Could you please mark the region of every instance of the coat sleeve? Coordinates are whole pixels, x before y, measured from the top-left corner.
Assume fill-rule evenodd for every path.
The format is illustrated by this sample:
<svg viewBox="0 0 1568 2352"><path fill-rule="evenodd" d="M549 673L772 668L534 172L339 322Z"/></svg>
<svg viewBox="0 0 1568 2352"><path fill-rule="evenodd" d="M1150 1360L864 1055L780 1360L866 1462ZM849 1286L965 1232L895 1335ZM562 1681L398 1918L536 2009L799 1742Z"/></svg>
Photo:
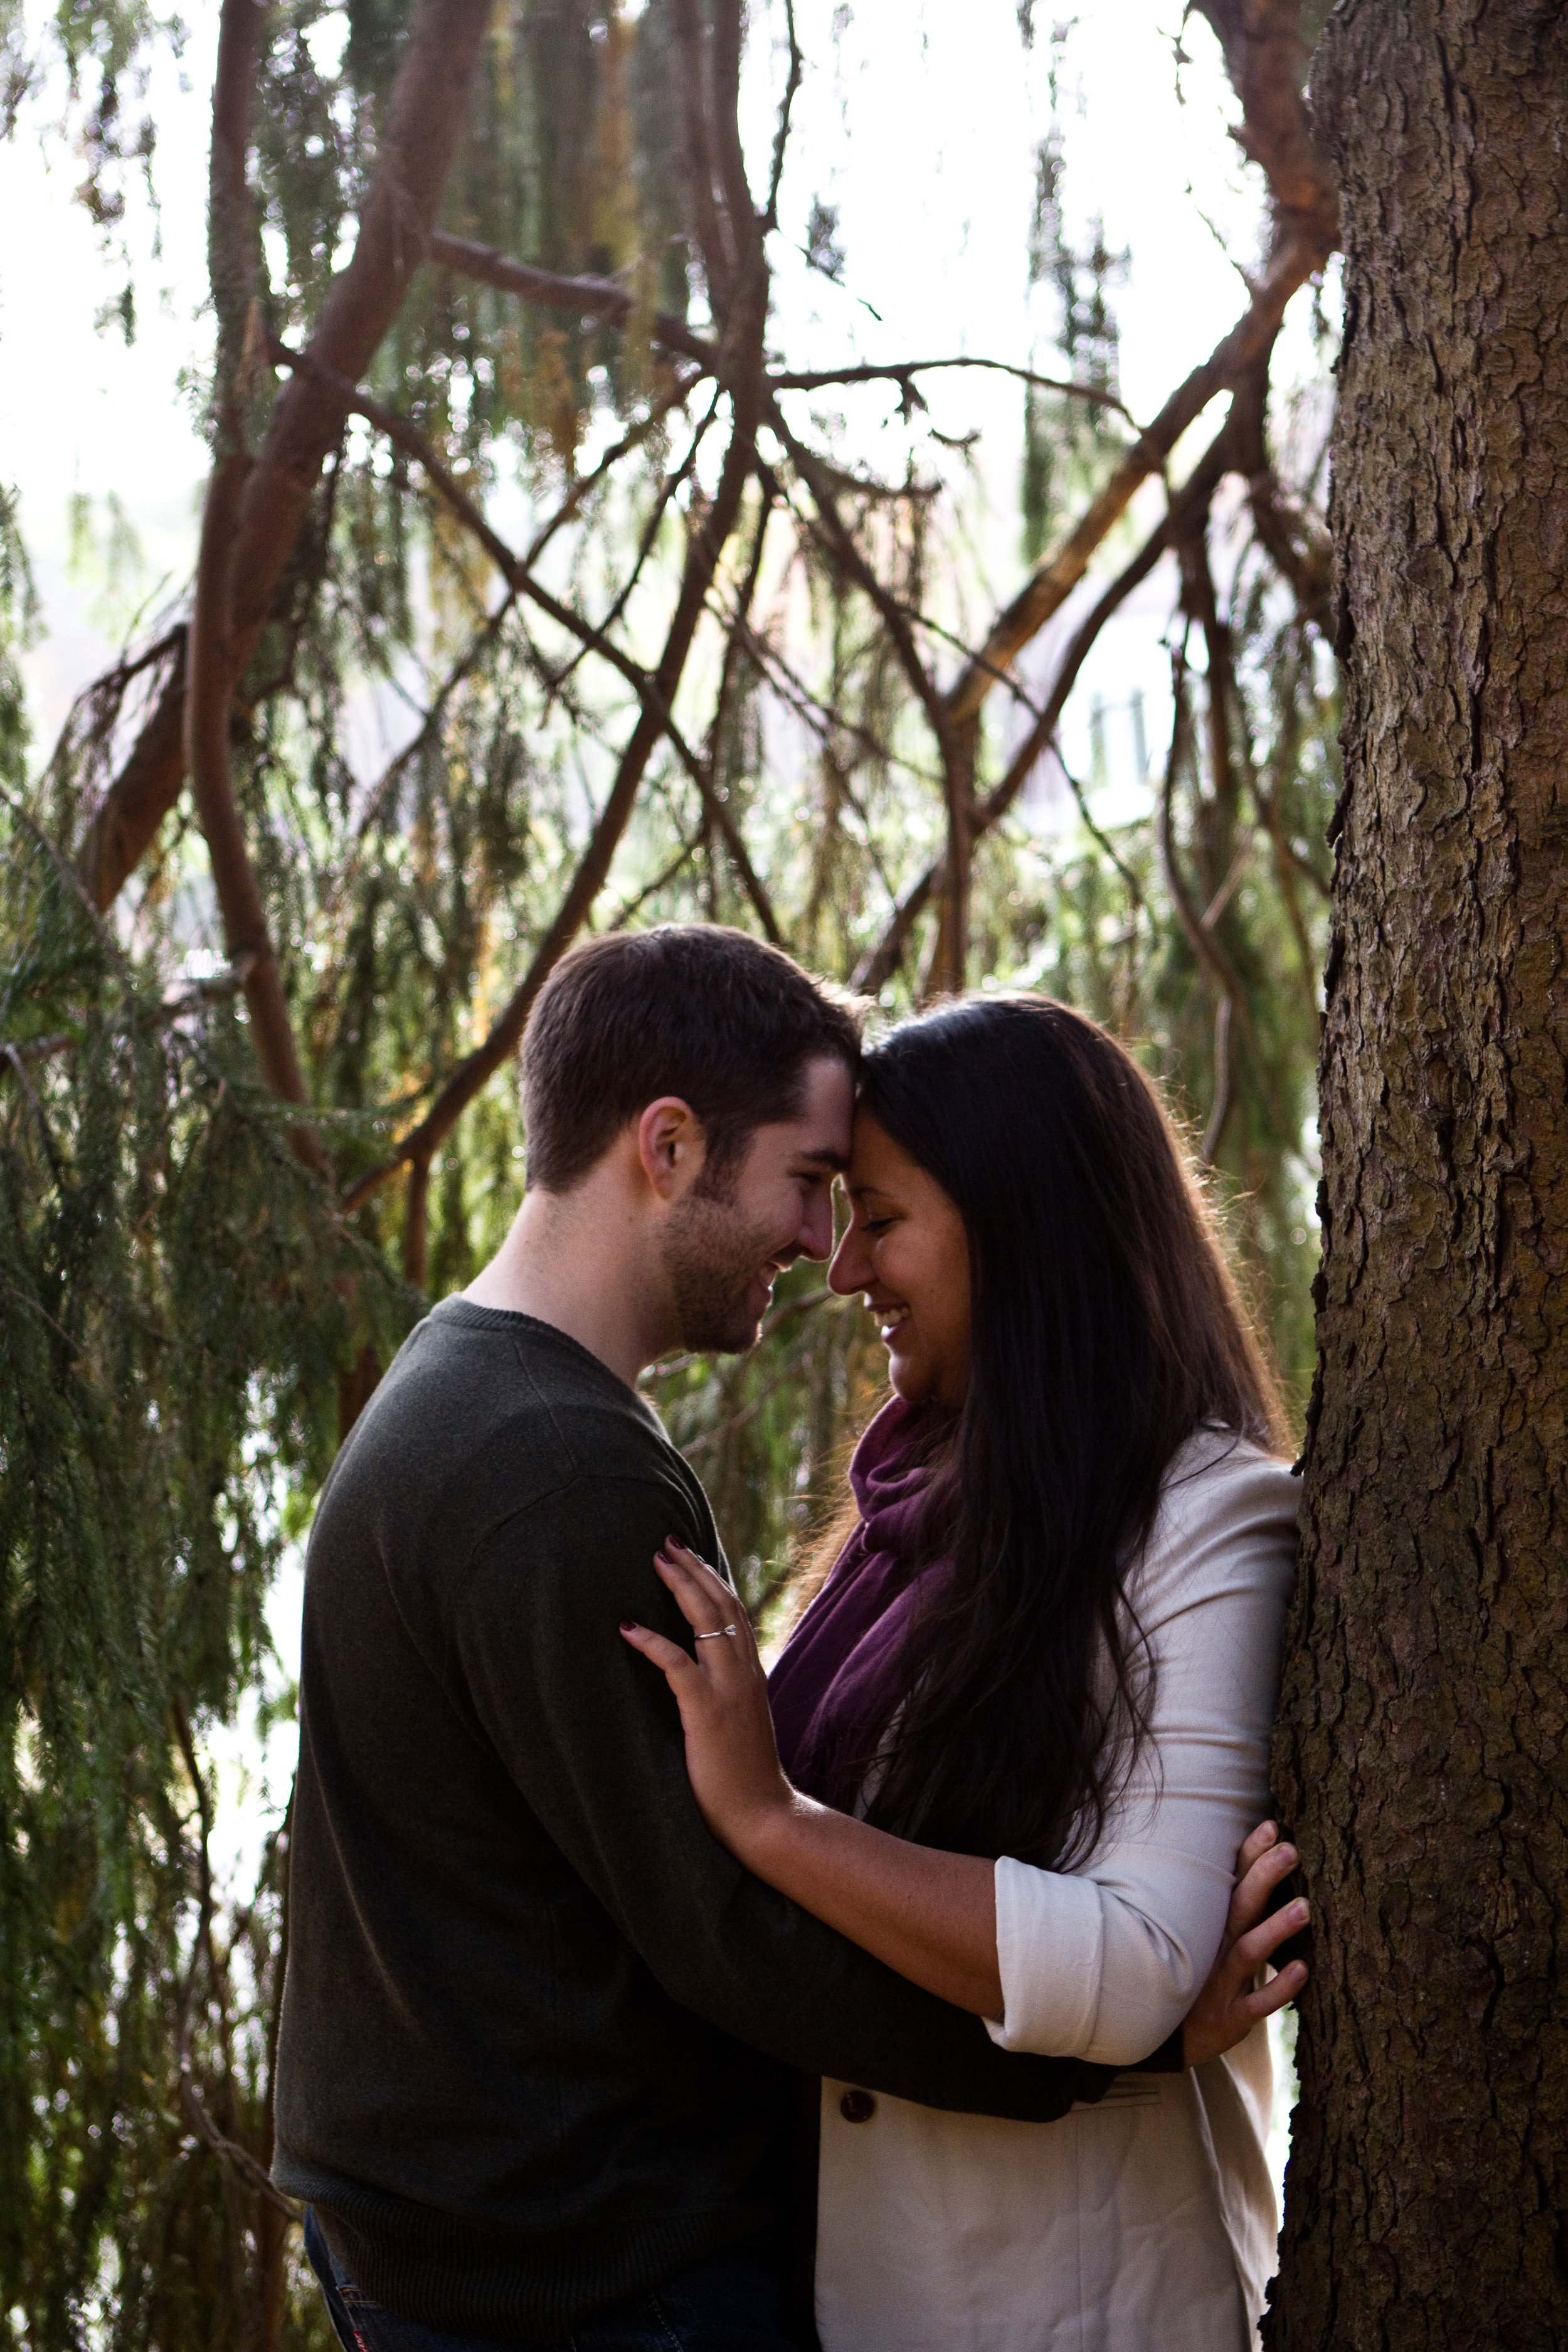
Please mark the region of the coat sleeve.
<svg viewBox="0 0 1568 2352"><path fill-rule="evenodd" d="M700 1538L672 1513L670 1489L652 1482L582 1477L506 1524L480 1548L451 1618L449 1664L524 1801L668 1994L713 2024L787 2063L939 2108L1046 2120L1101 2092L1110 2077L1069 2057L1016 2058L993 2046L982 2021L917 1988L745 1871L707 1832L689 1786L678 1712L664 1679L620 1638L618 1622L629 1616L686 1642L689 1632L652 1568L652 1554L668 1533Z"/></svg>
<svg viewBox="0 0 1568 2352"><path fill-rule="evenodd" d="M1239 1843L1267 1811L1268 1745L1277 1696L1284 1613L1294 1572L1299 1484L1282 1466L1246 1445L1173 1483L1155 1526L1133 1601L1155 1664L1149 1740L1124 1795L1115 1803L1099 1848L1071 1873L1051 1873L1004 1856L995 1868L999 1963L1005 2006L986 2030L1007 2051L1076 2055L1115 2068L1133 2065L1184 2017L1219 1951Z"/></svg>

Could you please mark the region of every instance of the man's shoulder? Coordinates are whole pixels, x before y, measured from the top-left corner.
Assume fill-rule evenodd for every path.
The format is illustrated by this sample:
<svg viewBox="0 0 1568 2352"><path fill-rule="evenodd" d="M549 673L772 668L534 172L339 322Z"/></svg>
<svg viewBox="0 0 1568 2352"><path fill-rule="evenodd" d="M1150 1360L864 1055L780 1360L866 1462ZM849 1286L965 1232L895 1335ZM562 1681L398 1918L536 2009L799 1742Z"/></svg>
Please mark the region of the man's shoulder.
<svg viewBox="0 0 1568 2352"><path fill-rule="evenodd" d="M413 1330L356 1424L333 1473L333 1497L342 1505L376 1495L383 1509L401 1502L423 1521L434 1512L460 1519L471 1538L576 1483L689 1477L648 1405L567 1335L525 1316L455 1300L444 1301Z"/></svg>

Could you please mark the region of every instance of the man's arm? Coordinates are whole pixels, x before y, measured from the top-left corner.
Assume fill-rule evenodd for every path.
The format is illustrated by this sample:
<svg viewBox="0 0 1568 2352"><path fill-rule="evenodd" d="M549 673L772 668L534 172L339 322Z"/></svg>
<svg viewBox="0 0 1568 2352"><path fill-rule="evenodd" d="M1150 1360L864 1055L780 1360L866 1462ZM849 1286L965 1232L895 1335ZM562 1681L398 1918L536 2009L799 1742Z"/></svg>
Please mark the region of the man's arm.
<svg viewBox="0 0 1568 2352"><path fill-rule="evenodd" d="M673 1601L653 1573L652 1556L668 1535L700 1541L673 1483L584 1478L519 1515L481 1548L452 1622L455 1655L482 1724L536 1817L671 1997L723 2030L791 2064L939 2108L1048 2120L1104 2088L1110 2071L1068 2060L997 2050L979 2020L923 1991L746 1872L707 1832L690 1789L678 1711L666 1687L619 1636L619 1621L633 1616L676 1639L686 1630Z"/></svg>

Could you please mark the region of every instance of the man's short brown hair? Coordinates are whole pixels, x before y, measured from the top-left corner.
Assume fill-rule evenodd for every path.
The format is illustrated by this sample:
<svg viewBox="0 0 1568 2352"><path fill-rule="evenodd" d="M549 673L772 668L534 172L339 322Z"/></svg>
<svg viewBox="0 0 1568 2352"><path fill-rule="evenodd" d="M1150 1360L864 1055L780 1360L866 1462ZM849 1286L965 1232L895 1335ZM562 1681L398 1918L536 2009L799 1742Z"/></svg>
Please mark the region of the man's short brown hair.
<svg viewBox="0 0 1568 2352"><path fill-rule="evenodd" d="M756 1126L797 1116L803 1101L805 1065L833 1055L855 1068L859 1052L859 1013L852 1000L808 976L783 951L729 928L692 923L602 937L580 946L563 958L543 988L529 1023L521 1052L528 1184L556 1192L567 1192L596 1164L626 1125L660 1096L686 1100L702 1124L706 1143L705 1186L734 1166Z"/></svg>

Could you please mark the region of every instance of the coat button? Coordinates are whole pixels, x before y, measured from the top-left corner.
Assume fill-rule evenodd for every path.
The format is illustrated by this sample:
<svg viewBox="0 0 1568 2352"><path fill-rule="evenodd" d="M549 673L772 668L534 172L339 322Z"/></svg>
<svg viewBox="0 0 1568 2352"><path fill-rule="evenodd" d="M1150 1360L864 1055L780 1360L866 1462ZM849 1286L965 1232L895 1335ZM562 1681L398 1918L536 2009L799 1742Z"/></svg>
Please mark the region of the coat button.
<svg viewBox="0 0 1568 2352"><path fill-rule="evenodd" d="M839 2103L840 2112L845 2120L852 2124L863 2124L875 2115L877 2103L874 2095L862 2089L850 2089L844 2094Z"/></svg>

